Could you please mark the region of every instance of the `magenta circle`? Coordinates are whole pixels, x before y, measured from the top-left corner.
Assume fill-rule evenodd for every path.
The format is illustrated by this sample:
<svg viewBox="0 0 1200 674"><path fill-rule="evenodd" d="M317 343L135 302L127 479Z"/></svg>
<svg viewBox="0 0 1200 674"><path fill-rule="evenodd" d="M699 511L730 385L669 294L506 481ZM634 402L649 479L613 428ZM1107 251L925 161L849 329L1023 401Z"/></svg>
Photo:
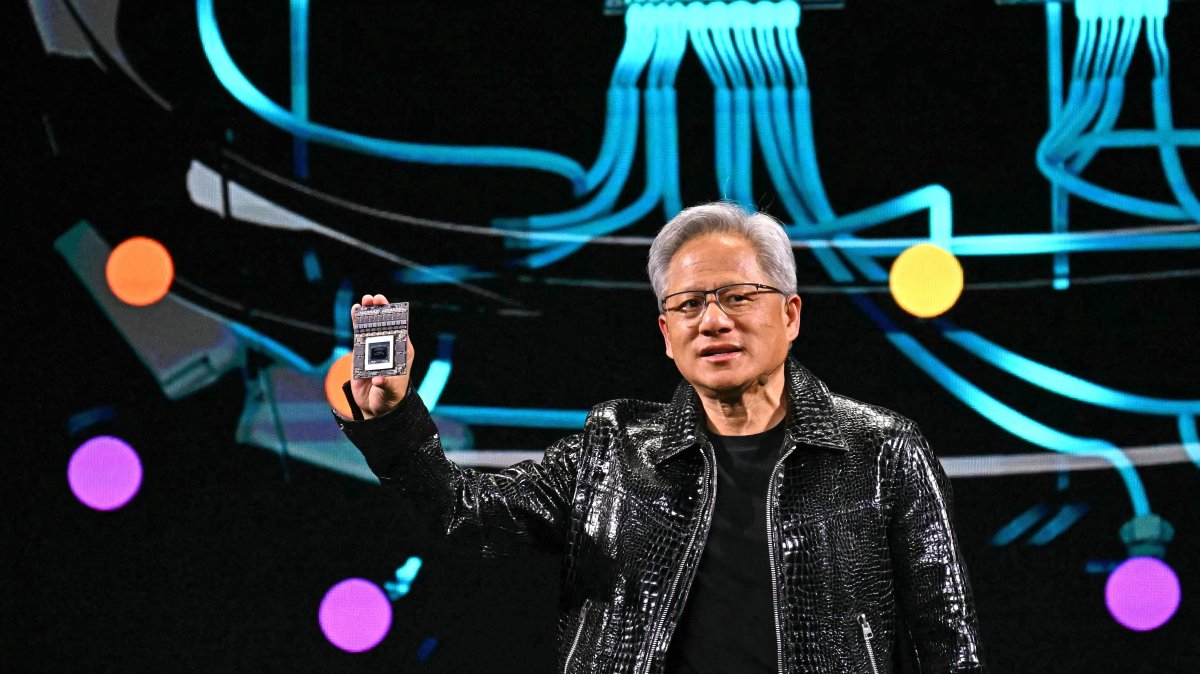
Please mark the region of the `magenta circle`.
<svg viewBox="0 0 1200 674"><path fill-rule="evenodd" d="M392 620L392 611L390 603L384 592L376 584L363 579L351 578L335 584L324 596L319 609L319 624L327 639L335 646L345 651L355 653L369 650L380 643L390 628Z"/></svg>
<svg viewBox="0 0 1200 674"><path fill-rule="evenodd" d="M1175 614L1181 599L1181 589L1177 576L1171 567L1155 557L1133 557L1120 564L1109 576L1105 589L1105 602L1110 613L1119 624L1133 631L1146 631L1155 629L1166 623Z"/></svg>
<svg viewBox="0 0 1200 674"><path fill-rule="evenodd" d="M139 490L143 475L141 463L137 453L126 443L118 438L110 436L100 436L89 439L77 448L69 461L67 472L68 483L73 493L84 505L97 510L108 511L117 509L127 504Z"/></svg>

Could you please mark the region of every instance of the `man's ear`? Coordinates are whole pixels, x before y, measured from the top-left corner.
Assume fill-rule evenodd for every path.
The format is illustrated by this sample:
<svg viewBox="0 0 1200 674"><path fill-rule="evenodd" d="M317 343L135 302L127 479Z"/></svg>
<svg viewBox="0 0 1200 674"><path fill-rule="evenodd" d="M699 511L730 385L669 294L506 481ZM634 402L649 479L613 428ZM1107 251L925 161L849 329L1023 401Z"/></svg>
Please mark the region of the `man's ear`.
<svg viewBox="0 0 1200 674"><path fill-rule="evenodd" d="M669 332L669 328L665 317L660 313L658 317L658 325L663 336L665 345L665 352L667 357L674 360Z"/></svg>
<svg viewBox="0 0 1200 674"><path fill-rule="evenodd" d="M799 295L794 294L786 299L784 307L786 319L786 324L790 341L794 340L798 335L799 330L802 305L802 301Z"/></svg>

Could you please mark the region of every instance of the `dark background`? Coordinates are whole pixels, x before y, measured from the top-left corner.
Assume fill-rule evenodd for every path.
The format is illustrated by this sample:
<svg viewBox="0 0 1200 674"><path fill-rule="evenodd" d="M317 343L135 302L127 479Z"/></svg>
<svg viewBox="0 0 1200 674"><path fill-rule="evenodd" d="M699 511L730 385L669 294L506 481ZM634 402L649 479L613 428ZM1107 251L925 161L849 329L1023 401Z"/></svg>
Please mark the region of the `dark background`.
<svg viewBox="0 0 1200 674"><path fill-rule="evenodd" d="M438 540L421 517L379 488L296 462L286 482L276 455L231 441L245 392L234 374L184 400L170 402L51 246L57 236L85 218L111 243L142 233L169 246L180 278L245 306L327 326L338 286L412 300L417 354L433 355L439 331L458 337L444 403L581 409L615 396L666 399L679 377L661 351L649 291L566 287L553 278L644 281L644 249L594 246L548 269L519 273L498 240L446 235L342 211L226 167L237 179L313 219L425 264L469 263L499 275L482 285L518 300L529 315L503 315L494 304L444 286L398 286L393 266L324 240L226 221L191 204L182 178L194 157L216 167L227 149L285 176L292 170L291 139L242 108L214 79L199 46L193 4L133 0L120 4L120 42L140 74L175 107L166 113L115 69L44 53L26 6L10 2L5 11L7 206L4 249L12 350L6 497L0 668L9 671L551 671L555 663L557 559L533 553L492 562ZM1032 154L1047 125L1045 31L1041 6L1002 8L984 0L848 0L846 10L806 13L800 33L810 74L817 152L831 201L838 212L857 210L932 182L954 194L956 234L1048 231L1048 184L1036 171ZM522 3L314 2L310 58L311 118L360 133L431 143L498 144L550 149L589 164L600 144L607 81L624 35L622 19L602 16L600 2L532 0ZM996 671L1189 671L1199 661L1197 467L1180 464L1140 469L1153 509L1176 528L1166 556L1184 587L1179 612L1160 630L1135 634L1112 621L1103 604L1104 575L1084 572L1088 560L1119 561L1127 555L1116 531L1131 515L1124 489L1113 471L1039 475L955 480L958 527L976 592L988 660ZM950 315L954 321L1039 361L1114 388L1158 397L1197 398L1197 277L1050 288L968 290ZM800 283L819 287L804 297L804 323L793 352L837 392L891 408L917 421L941 456L1040 452L962 406L899 355L845 294L832 291L809 255L799 254ZM576 204L563 179L531 172L399 164L312 145L310 186L373 207L451 222L486 224L494 217L556 211ZM1179 442L1173 419L1113 413L1054 397L947 349L939 354L995 396L1064 431L1132 446ZM392 630L378 648L355 656L338 651L323 638L315 616L323 591L350 575L382 582L411 554L426 560L410 594L396 603ZM217 16L233 58L266 94L286 106L288 95L288 3L219 3ZM129 506L111 513L93 512L76 501L65 481L66 462L80 441L107 432L137 447L146 471L142 489ZM677 81L684 204L714 199L710 84L690 51ZM1179 2L1167 22L1177 127L1200 127L1194 46L1200 35L1200 3ZM1087 502L1091 512L1049 546L987 544L995 531L1034 503ZM1102 152L1087 176L1151 198L1170 198L1152 152ZM1075 255L1071 261L1077 277L1196 268L1196 252ZM1049 257L967 258L967 283L1049 279ZM255 317L231 315L315 361L327 357L336 338ZM1136 57L1120 127L1149 127L1148 56L1143 42ZM476 428L480 448L544 448L557 432ZM1072 229L1095 230L1148 223L1073 201ZM72 437L66 423L75 412L107 405L115 417ZM872 235L922 235L917 216L875 228ZM326 280L305 281L301 255L319 250ZM782 214L762 172L754 185L760 207ZM651 235L663 221L659 211L622 233ZM430 635L440 641L428 663L416 663L417 647ZM642 183L636 167L622 202L635 198ZM1188 175L1200 175L1194 149L1184 154Z"/></svg>

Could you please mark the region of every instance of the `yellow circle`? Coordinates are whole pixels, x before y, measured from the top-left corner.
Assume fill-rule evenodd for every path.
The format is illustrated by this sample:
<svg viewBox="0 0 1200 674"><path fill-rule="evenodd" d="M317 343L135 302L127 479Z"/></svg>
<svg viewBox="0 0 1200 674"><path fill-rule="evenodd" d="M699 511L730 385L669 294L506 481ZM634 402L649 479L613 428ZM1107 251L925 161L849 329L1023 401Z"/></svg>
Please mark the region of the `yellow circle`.
<svg viewBox="0 0 1200 674"><path fill-rule="evenodd" d="M174 270L172 258L165 247L156 240L141 235L126 240L112 250L106 262L105 272L108 286L116 297L128 304L136 306L145 306L155 303L165 296L173 282Z"/></svg>
<svg viewBox="0 0 1200 674"><path fill-rule="evenodd" d="M333 362L326 375L324 385L326 397L330 405L345 417L352 417L352 412L342 388L344 382L352 378L352 370L353 352L343 355Z"/></svg>
<svg viewBox="0 0 1200 674"><path fill-rule="evenodd" d="M957 258L947 250L930 243L923 243L908 248L896 258L890 271L889 288L894 299L899 306L912 315L923 318L930 318L940 315L952 308L961 295L964 284L963 268Z"/></svg>

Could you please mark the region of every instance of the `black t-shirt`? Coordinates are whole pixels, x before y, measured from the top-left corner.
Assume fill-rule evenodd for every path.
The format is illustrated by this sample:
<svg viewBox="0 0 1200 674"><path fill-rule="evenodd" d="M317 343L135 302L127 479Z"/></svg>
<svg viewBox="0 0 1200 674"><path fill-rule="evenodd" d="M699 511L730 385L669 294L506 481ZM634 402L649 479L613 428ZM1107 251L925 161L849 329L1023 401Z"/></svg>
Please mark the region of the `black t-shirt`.
<svg viewBox="0 0 1200 674"><path fill-rule="evenodd" d="M785 425L781 423L767 432L746 436L726 436L710 435L717 463L717 492L711 528L680 624L673 638L668 660L668 671L680 674L775 672L778 666L766 523L766 501L769 479L781 452Z"/></svg>

